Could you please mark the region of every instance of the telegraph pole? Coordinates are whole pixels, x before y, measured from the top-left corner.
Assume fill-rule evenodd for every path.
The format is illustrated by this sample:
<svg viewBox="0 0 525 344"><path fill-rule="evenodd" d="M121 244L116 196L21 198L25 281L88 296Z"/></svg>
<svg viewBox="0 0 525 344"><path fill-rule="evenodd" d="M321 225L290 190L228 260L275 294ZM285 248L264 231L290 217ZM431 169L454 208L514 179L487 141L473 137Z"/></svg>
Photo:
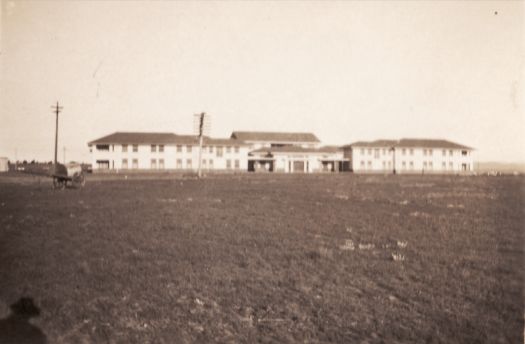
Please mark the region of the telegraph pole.
<svg viewBox="0 0 525 344"><path fill-rule="evenodd" d="M202 151L203 141L204 121L205 113L203 112L199 114L199 152L198 171L198 177L201 178L202 174L202 169L201 171L202 163Z"/></svg>
<svg viewBox="0 0 525 344"><path fill-rule="evenodd" d="M51 106L51 107L56 115L56 121L55 136L55 140L54 159L54 163L56 166L57 162L57 154L58 134L58 116L61 111L64 108L61 106L59 106L58 100L56 104L56 105Z"/></svg>
<svg viewBox="0 0 525 344"><path fill-rule="evenodd" d="M63 146L63 163L66 164L66 148L67 147Z"/></svg>

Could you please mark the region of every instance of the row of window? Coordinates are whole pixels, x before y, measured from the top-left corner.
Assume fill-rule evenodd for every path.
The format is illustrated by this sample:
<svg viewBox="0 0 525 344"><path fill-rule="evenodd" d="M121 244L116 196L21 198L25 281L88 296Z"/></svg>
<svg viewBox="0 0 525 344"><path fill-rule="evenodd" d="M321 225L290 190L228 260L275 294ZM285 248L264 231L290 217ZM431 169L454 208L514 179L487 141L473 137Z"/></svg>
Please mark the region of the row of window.
<svg viewBox="0 0 525 344"><path fill-rule="evenodd" d="M164 159L151 159L150 164L150 169L164 169ZM202 168L206 169L207 168L212 169L214 165L213 159L208 160L204 159L202 161ZM131 159L131 169L138 169L138 159ZM176 169L183 169L183 159L176 159ZM121 168L124 169L129 169L130 167L128 163L128 159L122 159L122 163ZM188 169L192 169L192 159L186 159L186 163L185 168ZM240 160L233 160L233 168L238 169L240 168ZM226 169L232 169L232 160L228 159L226 161Z"/></svg>
<svg viewBox="0 0 525 344"><path fill-rule="evenodd" d="M226 154L230 154L233 150L234 153L239 153L239 146L224 146L226 147L219 146L215 147L213 146L203 146L203 150L213 154L215 149L215 151L218 157L221 157L223 154L223 149ZM164 145L151 145L151 152L164 152ZM109 150L109 145L98 145L96 149L103 150ZM191 153L193 149L193 145L186 145L185 147L187 153ZM183 152L183 145L176 145L176 152ZM128 152L128 145L123 143L122 148L122 152ZM138 152L138 145L134 144L130 146L132 146L132 152ZM99 146L104 146L102 148Z"/></svg>
<svg viewBox="0 0 525 344"><path fill-rule="evenodd" d="M392 149L382 148L383 149L377 148L368 148L366 151L368 155L372 155L373 152L375 158L379 158L380 154L385 155L389 154L390 156L392 153ZM414 149L412 148L407 149L402 147L401 151L401 155L407 155L407 152L410 156L414 155ZM423 149L423 156L433 156L433 149ZM462 156L468 156L468 150L462 150L461 153ZM443 148L442 152L442 156L447 156L447 150ZM360 153L365 156L365 148L361 148ZM453 150L448 150L448 155L453 157Z"/></svg>
<svg viewBox="0 0 525 344"><path fill-rule="evenodd" d="M402 161L401 164L401 168L406 171L407 167L411 170L415 169L414 168L414 162L409 160L408 164L406 161ZM423 164L423 169L428 169L432 170L433 168L433 162L431 161L424 161ZM392 161L382 161L382 167L384 170L387 169L391 169L392 165ZM453 170L454 166L455 165L451 162L448 163L448 168L449 170ZM366 165L370 170L372 167L372 161L368 161L367 160ZM442 170L446 170L447 166L446 162L442 162ZM361 161L360 164L361 168L365 168L365 161Z"/></svg>

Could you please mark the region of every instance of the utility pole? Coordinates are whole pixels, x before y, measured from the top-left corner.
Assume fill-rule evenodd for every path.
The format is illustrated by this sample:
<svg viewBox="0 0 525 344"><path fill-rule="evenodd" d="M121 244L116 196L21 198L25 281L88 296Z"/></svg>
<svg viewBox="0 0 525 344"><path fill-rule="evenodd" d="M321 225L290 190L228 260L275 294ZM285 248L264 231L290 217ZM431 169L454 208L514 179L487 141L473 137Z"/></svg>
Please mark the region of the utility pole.
<svg viewBox="0 0 525 344"><path fill-rule="evenodd" d="M198 113L199 119L199 152L198 171L198 178L201 178L202 174L202 169L201 171L202 163L202 153L203 139L204 123L205 113L203 112L199 114Z"/></svg>
<svg viewBox="0 0 525 344"><path fill-rule="evenodd" d="M395 158L396 160L395 154L396 150L395 152L395 146L392 146L391 149L393 156L393 173L395 176L396 172L396 162Z"/></svg>
<svg viewBox="0 0 525 344"><path fill-rule="evenodd" d="M63 146L63 163L66 164L66 148L67 147Z"/></svg>
<svg viewBox="0 0 525 344"><path fill-rule="evenodd" d="M64 108L61 106L59 106L58 100L56 104L56 105L51 106L51 107L56 115L56 119L55 138L55 142L54 159L54 163L56 166L57 162L57 154L58 134L58 116L61 111Z"/></svg>

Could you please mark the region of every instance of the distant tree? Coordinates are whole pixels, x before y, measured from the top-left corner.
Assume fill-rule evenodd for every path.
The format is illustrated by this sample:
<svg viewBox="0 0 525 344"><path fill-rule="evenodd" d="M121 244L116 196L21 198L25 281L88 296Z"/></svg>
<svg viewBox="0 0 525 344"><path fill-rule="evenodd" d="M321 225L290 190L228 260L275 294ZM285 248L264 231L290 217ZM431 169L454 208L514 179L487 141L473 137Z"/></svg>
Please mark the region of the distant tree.
<svg viewBox="0 0 525 344"><path fill-rule="evenodd" d="M30 163L31 165L32 163L32 165L36 163L37 162L33 159Z"/></svg>
<svg viewBox="0 0 525 344"><path fill-rule="evenodd" d="M23 165L27 164L27 160L23 160L22 164L25 164Z"/></svg>

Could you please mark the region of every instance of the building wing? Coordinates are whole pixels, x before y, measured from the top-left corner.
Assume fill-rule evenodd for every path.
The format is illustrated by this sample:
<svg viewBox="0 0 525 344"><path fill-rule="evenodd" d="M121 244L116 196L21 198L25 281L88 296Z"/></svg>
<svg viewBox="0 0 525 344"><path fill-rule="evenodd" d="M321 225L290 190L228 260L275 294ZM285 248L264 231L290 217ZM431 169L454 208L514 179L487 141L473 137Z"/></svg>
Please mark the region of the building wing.
<svg viewBox="0 0 525 344"><path fill-rule="evenodd" d="M275 142L288 142L290 143L299 142L303 143L307 142L312 143L319 143L320 141L315 134L311 133L293 132L271 132L249 131L234 131L231 136L232 139L237 139L243 141Z"/></svg>

